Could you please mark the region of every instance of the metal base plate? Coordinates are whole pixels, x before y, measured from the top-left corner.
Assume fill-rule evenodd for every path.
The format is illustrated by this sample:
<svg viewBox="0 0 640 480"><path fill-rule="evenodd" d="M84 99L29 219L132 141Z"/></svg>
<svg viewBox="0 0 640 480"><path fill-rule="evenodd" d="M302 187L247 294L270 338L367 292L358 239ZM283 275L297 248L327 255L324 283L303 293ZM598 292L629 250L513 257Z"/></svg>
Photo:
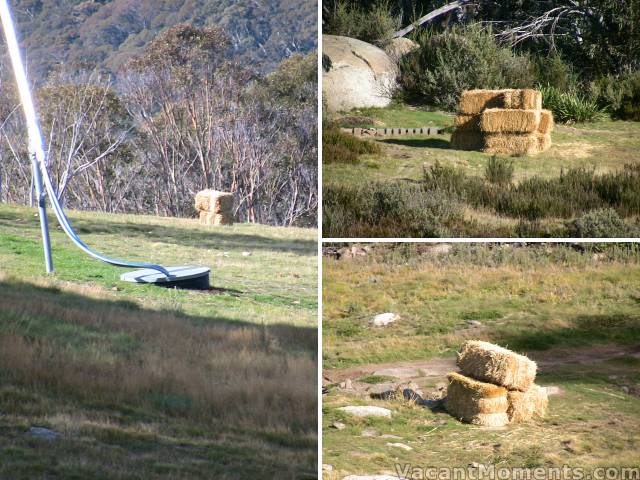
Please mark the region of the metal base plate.
<svg viewBox="0 0 640 480"><path fill-rule="evenodd" d="M166 267L172 276L168 279L161 273L156 270L150 269L143 269L125 273L119 277L123 281L136 283L151 284L172 288L199 289L210 289L209 278L210 269L206 267L182 266Z"/></svg>

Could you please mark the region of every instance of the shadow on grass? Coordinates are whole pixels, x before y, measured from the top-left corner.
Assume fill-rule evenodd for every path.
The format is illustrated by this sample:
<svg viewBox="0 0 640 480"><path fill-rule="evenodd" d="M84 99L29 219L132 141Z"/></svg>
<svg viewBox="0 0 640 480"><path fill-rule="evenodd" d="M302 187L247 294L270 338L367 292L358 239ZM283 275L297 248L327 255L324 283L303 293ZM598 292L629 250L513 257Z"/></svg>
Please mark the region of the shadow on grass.
<svg viewBox="0 0 640 480"><path fill-rule="evenodd" d="M538 351L545 350L555 347L578 347L599 344L612 343L618 345L629 345L640 344L640 315L625 315L617 313L612 314L584 315L578 315L571 320L571 326L549 330L529 332L521 334L501 336L501 344L506 345L511 349L517 351Z"/></svg>
<svg viewBox="0 0 640 480"><path fill-rule="evenodd" d="M129 240L139 238L143 238L151 241L155 240L198 249L233 249L242 248L248 250L257 250L287 252L299 255L314 255L317 250L317 243L313 240L295 240L278 239L252 234L233 233L223 230L218 231L213 229L205 231L196 229L149 224L137 224L118 221L104 220L99 224L87 219L71 218L71 223L78 235L87 234L101 234L118 235ZM4 225L11 227L22 225L35 229L39 228L38 218L34 215L27 215L14 211L1 211L0 216L0 229ZM51 228L56 228L57 223L52 219Z"/></svg>
<svg viewBox="0 0 640 480"><path fill-rule="evenodd" d="M257 332L261 336L274 339L286 351L306 351L314 356L317 349L317 328L278 323L258 325L254 323L228 318L222 315L203 317L192 316L173 310L145 310L138 304L128 300L98 299L63 290L56 287L43 287L11 279L0 281L0 333L10 331L37 336L56 332L58 340L68 345L82 343L82 338L73 338L74 335L84 335L90 339L94 333L101 336L99 329L92 328L78 330L61 328L66 319L52 316L43 316L37 312L61 309L65 311L72 310L103 314L116 318L125 318L129 315L135 314L138 318L142 313L151 325L168 315L177 317L194 325L208 327L218 326L228 329L230 333L240 330ZM24 298L28 298L33 310L32 315L27 307L23 307L17 312L11 308ZM104 325L104 334L110 333L109 325ZM215 293L222 289L212 288L210 292ZM27 330L20 332L21 325Z"/></svg>
<svg viewBox="0 0 640 480"><path fill-rule="evenodd" d="M417 139L389 139L381 140L381 143L385 143L389 144L398 145L416 148L426 148L449 149L452 147L449 141L437 138L433 138Z"/></svg>

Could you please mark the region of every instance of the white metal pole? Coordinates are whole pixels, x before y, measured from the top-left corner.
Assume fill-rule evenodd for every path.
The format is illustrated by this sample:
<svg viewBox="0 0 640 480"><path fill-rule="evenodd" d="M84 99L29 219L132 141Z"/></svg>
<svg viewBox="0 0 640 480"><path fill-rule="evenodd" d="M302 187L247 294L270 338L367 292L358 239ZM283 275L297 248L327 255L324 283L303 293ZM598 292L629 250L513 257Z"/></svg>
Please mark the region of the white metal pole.
<svg viewBox="0 0 640 480"><path fill-rule="evenodd" d="M37 117L18 44L11 12L7 0L0 0L0 13L4 34L7 44L16 81L28 129L29 145L33 176L37 197L46 269L47 273L53 272L53 267L46 209L40 165L45 165L45 155L42 137Z"/></svg>

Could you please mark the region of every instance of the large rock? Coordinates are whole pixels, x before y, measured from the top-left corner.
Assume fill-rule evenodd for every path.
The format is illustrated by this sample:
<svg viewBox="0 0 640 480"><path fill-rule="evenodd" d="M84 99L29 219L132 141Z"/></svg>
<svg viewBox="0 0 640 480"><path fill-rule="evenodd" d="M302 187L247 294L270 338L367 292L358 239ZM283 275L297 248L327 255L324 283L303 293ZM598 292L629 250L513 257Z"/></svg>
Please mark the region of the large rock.
<svg viewBox="0 0 640 480"><path fill-rule="evenodd" d="M389 55L392 60L398 61L404 56L420 48L419 44L412 40L402 37L392 39L385 47L384 50Z"/></svg>
<svg viewBox="0 0 640 480"><path fill-rule="evenodd" d="M387 53L375 46L359 40L343 36L323 35L323 100L328 111L333 112L350 110L354 108L369 107L385 107L390 103L392 94L396 88L397 66Z"/></svg>

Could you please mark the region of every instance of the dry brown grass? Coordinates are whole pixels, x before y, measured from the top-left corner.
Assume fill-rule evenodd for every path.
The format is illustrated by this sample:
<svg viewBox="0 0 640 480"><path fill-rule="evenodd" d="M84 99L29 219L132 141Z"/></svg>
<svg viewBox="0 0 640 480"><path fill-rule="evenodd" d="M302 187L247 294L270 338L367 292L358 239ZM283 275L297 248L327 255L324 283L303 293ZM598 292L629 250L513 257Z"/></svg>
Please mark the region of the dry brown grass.
<svg viewBox="0 0 640 480"><path fill-rule="evenodd" d="M0 363L4 376L12 383L86 401L134 403L147 407L156 406L158 396L177 396L186 400L185 416L196 420L231 426L280 431L289 430L292 424L307 432L315 431L316 393L315 335L312 330L286 326L263 327L250 325L240 326L214 321L197 321L173 312L154 312L106 301L98 301L66 293L40 289L4 279L0 291L3 307L0 316L3 326L0 336ZM23 328L24 319L37 319L36 335ZM73 342L75 329L91 333L88 339ZM56 338L55 333L61 325L69 332L64 339ZM114 345L113 336L127 339L125 347Z"/></svg>

